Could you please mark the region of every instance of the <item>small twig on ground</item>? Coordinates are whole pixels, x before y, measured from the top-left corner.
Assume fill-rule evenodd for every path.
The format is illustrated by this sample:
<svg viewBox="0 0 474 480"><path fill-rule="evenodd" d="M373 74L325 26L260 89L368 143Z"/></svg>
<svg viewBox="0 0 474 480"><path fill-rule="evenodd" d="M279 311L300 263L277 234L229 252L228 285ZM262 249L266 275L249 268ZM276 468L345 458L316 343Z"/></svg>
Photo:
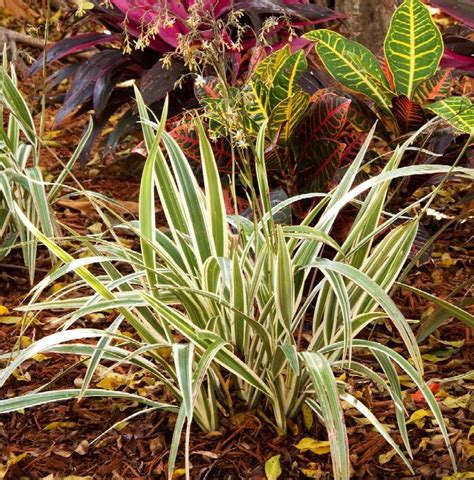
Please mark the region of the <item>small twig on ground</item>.
<svg viewBox="0 0 474 480"><path fill-rule="evenodd" d="M6 43L10 43L12 41L16 43L20 43L34 48L44 48L44 39L36 38L32 36L19 32L2 27L0 27L0 39Z"/></svg>

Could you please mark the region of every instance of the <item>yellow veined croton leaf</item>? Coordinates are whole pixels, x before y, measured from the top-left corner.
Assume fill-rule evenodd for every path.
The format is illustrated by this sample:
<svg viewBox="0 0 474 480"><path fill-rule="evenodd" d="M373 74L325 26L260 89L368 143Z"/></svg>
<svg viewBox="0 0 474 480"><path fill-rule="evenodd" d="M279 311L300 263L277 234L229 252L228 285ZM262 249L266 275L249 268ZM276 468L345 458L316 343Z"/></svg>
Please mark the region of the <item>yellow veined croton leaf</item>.
<svg viewBox="0 0 474 480"><path fill-rule="evenodd" d="M405 0L397 9L392 17L390 26L384 44L384 50L387 63L392 75L397 94L406 96L411 99L417 86L422 82L436 73L444 50L444 46L440 31L434 22L429 11L420 0Z"/></svg>
<svg viewBox="0 0 474 480"><path fill-rule="evenodd" d="M470 134L474 133L474 106L469 98L462 96L458 97L451 97L426 106L430 110L445 120L458 130L464 133Z"/></svg>

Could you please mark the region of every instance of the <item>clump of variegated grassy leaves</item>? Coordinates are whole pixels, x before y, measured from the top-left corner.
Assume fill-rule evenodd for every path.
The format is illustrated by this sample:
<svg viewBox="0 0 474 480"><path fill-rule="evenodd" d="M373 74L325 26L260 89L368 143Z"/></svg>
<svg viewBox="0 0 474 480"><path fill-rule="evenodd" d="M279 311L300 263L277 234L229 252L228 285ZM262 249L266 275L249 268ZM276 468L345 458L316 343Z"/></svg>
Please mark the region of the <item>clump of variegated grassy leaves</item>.
<svg viewBox="0 0 474 480"><path fill-rule="evenodd" d="M328 193L299 195L272 207L265 164L265 123L252 147L255 163L255 185L250 184L249 198L255 198L253 221L237 214L228 217L213 151L202 126L197 118L205 187L201 189L182 150L165 131L166 105L161 120L152 117L136 91L144 138L148 154L141 181L139 221L122 222L111 228L112 237L76 238L82 245L81 255L73 256L36 224L18 201L13 200L9 210L35 239L45 245L58 261L49 274L33 288L30 304L23 311L59 310L62 314L62 329L2 358L11 360L0 373L2 386L23 362L42 352L75 354L87 359L87 369L80 389L44 390L0 401L0 413L73 398L96 397L137 400L145 406L137 415L158 408L178 413L169 459L169 475L173 473L183 429L185 433L186 476L190 477L189 448L192 421L205 431L219 430L220 408L232 412L235 397L248 409L263 408L280 434L287 432L287 420L297 416L305 404L327 429L334 474L336 479L349 479L350 465L348 440L341 401L360 411L410 468L412 453L407 430L407 420L397 368L407 374L422 392L444 438L455 469L455 459L440 408L423 378L423 363L412 328L389 296L407 259L418 228L421 204L428 202L432 193L394 215L384 210L392 179L431 173L452 173L473 179L473 170L437 165L399 166L402 158L417 136L413 135L394 151L381 173L358 185L354 184L373 136L373 129L337 187ZM404 448L400 447L366 405L349 393L345 383L335 372L342 370L365 377L390 394L395 406L396 417ZM173 400L170 404L143 392L109 391L93 385L95 373L112 370L125 363L153 378L156 386ZM408 359L383 344L358 338L360 332L380 320L390 322L404 344ZM298 225L280 225L275 222L275 213L308 198L316 201ZM350 204L359 208L346 239L339 245L330 235L342 209ZM116 318L107 329L76 328L76 322L87 314L113 310ZM38 302L41 292L72 271L79 279L47 300ZM141 249L135 252L114 239L125 230L139 238ZM358 360L357 350L371 353L380 366L379 372ZM156 199L162 204L167 230L156 224L154 210ZM131 337L120 332L125 324L136 333ZM97 339L97 344L83 343L83 339ZM463 312L465 322L473 320Z"/></svg>

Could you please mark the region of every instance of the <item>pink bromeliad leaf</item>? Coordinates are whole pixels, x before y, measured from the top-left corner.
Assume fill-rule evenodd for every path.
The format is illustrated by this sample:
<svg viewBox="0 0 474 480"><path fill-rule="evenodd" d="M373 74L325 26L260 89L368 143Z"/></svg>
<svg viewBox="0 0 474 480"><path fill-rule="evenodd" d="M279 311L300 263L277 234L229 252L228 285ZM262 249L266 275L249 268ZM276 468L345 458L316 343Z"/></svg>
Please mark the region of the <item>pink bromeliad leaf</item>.
<svg viewBox="0 0 474 480"><path fill-rule="evenodd" d="M175 49L178 45L179 36L190 32L189 28L186 23L190 16L189 12L191 7L196 4L196 0L112 0L112 4L122 12L125 16L125 22L129 33L138 38L148 28L156 26L157 22L162 22L165 18L171 22L158 28L157 35L150 40L150 47L163 53ZM231 9L231 0L204 0L199 8L202 10L202 16L209 18L210 13L214 18L218 18ZM209 26L203 26L202 29L205 30Z"/></svg>

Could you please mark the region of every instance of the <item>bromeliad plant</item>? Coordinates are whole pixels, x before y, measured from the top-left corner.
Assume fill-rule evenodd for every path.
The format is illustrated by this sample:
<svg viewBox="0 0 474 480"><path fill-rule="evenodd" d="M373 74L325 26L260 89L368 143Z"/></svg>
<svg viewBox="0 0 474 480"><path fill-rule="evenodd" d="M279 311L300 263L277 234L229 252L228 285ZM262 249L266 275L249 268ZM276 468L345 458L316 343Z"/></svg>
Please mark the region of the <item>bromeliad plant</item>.
<svg viewBox="0 0 474 480"><path fill-rule="evenodd" d="M7 64L0 68L0 110L7 120L0 128L0 260L1 262L20 241L25 266L28 267L30 284L34 280L38 241L31 231L25 226L15 211L15 205L28 214L32 223L50 238L57 237L61 231L50 204L55 200L68 173L78 158L92 126L90 126L78 148L53 185L45 183L39 162L40 142L37 135L32 115L21 93L18 89L16 76L13 67L8 74Z"/></svg>
<svg viewBox="0 0 474 480"><path fill-rule="evenodd" d="M316 43L316 51L327 70L338 82L353 91L365 95L375 102L382 115L393 119L400 133L407 133L417 129L426 122L425 110L429 110L446 118L464 133L472 133L465 123L456 121L459 116L474 116L471 100L464 97L446 98L434 103L431 101L448 96L451 82L450 70L438 71L444 48L442 37L427 8L420 0L405 0L394 13L384 46L384 59L381 64L372 52L361 44L347 39L338 33L325 29L307 33L303 37ZM449 110L449 115L444 117Z"/></svg>
<svg viewBox="0 0 474 480"><path fill-rule="evenodd" d="M63 329L13 354L13 359L0 373L0 385L4 384L17 367L40 351L76 354L88 360L81 389L43 391L0 401L0 413L71 398L105 396L136 399L149 407L140 413L159 408L178 412L169 461L169 476L173 473L181 432L186 430L185 455L189 459L191 421L195 421L205 431L216 431L219 426L220 408L232 414L237 402L246 408L266 410L279 434L287 432L287 419L297 416L303 404L307 404L328 431L335 479L349 479L349 449L341 400L359 410L411 468L408 458L412 456L397 366L412 379L421 390L441 430L455 465L445 424L435 398L423 379L423 364L411 327L388 295L406 259L418 227L418 218L408 217L414 205L393 216L385 216L384 209L391 180L405 175L448 171L448 167L431 165L397 168L413 138L397 149L381 174L357 186L352 186L372 138L373 130L336 189L328 194L307 194L271 207L264 157L265 125L260 129L254 151L259 205L253 205L257 213L253 221L239 216L227 217L218 169L202 124L197 120L204 177L204 190L199 187L188 161L177 144L165 131L166 105L160 122L152 120L137 90L137 100L148 155L141 183L139 221L119 224L112 233L126 230L140 237L140 253L104 239L83 239L84 251L76 259L36 228L17 204L14 209L29 230L63 262L33 289L31 304L24 310L69 309ZM373 381L377 386L389 392L395 404L396 416L406 454L367 407L350 393L339 376L340 369ZM112 371L122 364L131 365L150 386L135 393L105 390L91 386L100 370ZM393 324L410 356L410 362L388 346L358 338L360 331L381 319ZM297 226L275 225L274 214L307 196L321 200ZM329 235L342 209L352 202L360 208L345 242L341 246ZM63 300L61 291L45 302L35 303L42 291L70 271L81 279L67 288L76 294ZM113 310L117 316L107 329L73 328L77 320L90 313ZM165 231L156 224L154 211L156 198L161 203L169 231ZM359 360L359 350L372 354L381 367L380 373ZM132 337L119 332L125 322L136 333ZM85 338L98 340L95 345L80 343ZM471 170L457 169L460 174L473 176ZM162 401L174 397L177 407ZM187 459L186 470L189 479L191 469ZM400 218L405 223L391 229ZM84 286L93 292L84 297Z"/></svg>

